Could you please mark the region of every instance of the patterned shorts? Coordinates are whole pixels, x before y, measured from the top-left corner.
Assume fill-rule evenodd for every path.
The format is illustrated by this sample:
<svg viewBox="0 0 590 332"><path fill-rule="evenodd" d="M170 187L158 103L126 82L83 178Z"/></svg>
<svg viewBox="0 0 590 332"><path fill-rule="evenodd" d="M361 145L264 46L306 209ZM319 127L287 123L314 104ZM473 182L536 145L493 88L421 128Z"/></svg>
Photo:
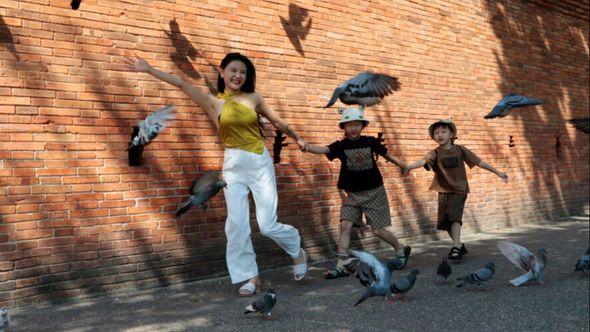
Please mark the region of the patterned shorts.
<svg viewBox="0 0 590 332"><path fill-rule="evenodd" d="M437 229L440 230L450 231L453 222L457 222L462 225L462 217L467 195L455 193L438 193L438 214Z"/></svg>
<svg viewBox="0 0 590 332"><path fill-rule="evenodd" d="M349 192L340 210L340 220L347 220L351 222L356 226L362 226L362 221L361 217L364 213L367 225L371 226L372 230L377 230L385 228L391 225L391 217L387 194L383 185L376 188L355 192Z"/></svg>

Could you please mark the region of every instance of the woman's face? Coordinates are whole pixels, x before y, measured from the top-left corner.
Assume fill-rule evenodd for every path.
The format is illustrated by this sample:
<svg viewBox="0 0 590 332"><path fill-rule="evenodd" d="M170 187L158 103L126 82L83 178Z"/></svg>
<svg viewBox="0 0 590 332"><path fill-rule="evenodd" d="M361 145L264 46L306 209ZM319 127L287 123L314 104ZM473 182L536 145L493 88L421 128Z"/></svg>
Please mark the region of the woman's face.
<svg viewBox="0 0 590 332"><path fill-rule="evenodd" d="M236 92L240 90L246 80L247 74L247 67L243 62L238 60L234 60L229 63L226 67L220 70L220 74L223 79L225 84L225 88L231 91Z"/></svg>

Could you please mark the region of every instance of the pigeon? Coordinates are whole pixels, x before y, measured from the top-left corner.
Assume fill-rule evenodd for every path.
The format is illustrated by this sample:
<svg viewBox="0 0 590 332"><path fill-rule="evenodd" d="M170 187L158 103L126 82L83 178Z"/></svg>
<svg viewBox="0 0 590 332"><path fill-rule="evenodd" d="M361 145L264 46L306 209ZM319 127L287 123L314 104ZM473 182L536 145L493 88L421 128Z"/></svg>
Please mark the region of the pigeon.
<svg viewBox="0 0 590 332"><path fill-rule="evenodd" d="M541 285L543 285L543 273L547 263L546 250L542 249L538 250L537 257L526 248L510 242L503 241L496 244L504 256L514 264L526 272L526 273L510 281L515 286L519 286L530 280L536 280Z"/></svg>
<svg viewBox="0 0 590 332"><path fill-rule="evenodd" d="M276 294L273 289L269 289L265 295L259 297L250 305L245 308L244 314L255 313L259 313L264 314L267 316L271 316L271 312L276 302Z"/></svg>
<svg viewBox="0 0 590 332"><path fill-rule="evenodd" d="M442 261L438 267L436 272L439 277L441 278L441 282L442 282L446 281L449 276L451 275L452 269L450 265L447 260L447 257L443 257Z"/></svg>
<svg viewBox="0 0 590 332"><path fill-rule="evenodd" d="M575 128L589 135L590 131L590 118L586 117L588 118L576 118L568 120L568 122L572 124Z"/></svg>
<svg viewBox="0 0 590 332"><path fill-rule="evenodd" d="M585 272L589 270L590 268L590 246L586 251L585 255L583 255L577 260L574 271L581 271Z"/></svg>
<svg viewBox="0 0 590 332"><path fill-rule="evenodd" d="M467 284L476 284L480 286L482 282L489 281L493 276L495 272L495 268L496 266L494 262L488 262L485 267L478 270L468 275L461 277L457 278L456 280L461 282L455 287L462 287Z"/></svg>
<svg viewBox="0 0 590 332"><path fill-rule="evenodd" d="M361 283L368 288L367 290L354 306L356 306L363 302L367 299L374 296L391 296L390 284L391 276L393 270L397 264L401 263L401 261L394 259L382 262L373 255L363 251L350 250L350 254L359 260L359 269L357 269L357 277ZM362 276L358 276L358 272L362 274Z"/></svg>
<svg viewBox="0 0 590 332"><path fill-rule="evenodd" d="M140 121L138 124L139 128L139 132L137 136L133 138L128 148L128 150L135 146L144 145L149 143L160 133L164 130L167 122L175 117L171 112L176 108L173 106L167 106L156 111L147 117L144 121Z"/></svg>
<svg viewBox="0 0 590 332"><path fill-rule="evenodd" d="M537 105L544 104L544 101L542 100L515 94L508 94L501 99L496 105L491 112L484 116L485 119L490 119L498 117L504 117L508 115L513 108L518 108L528 106L532 106Z"/></svg>
<svg viewBox="0 0 590 332"><path fill-rule="evenodd" d="M0 332L5 332L9 326L10 320L8 308L4 307L0 309Z"/></svg>
<svg viewBox="0 0 590 332"><path fill-rule="evenodd" d="M403 277L393 284L390 287L391 292L395 294L400 298L404 296L410 289L412 289L415 283L417 274L420 274L419 270L413 269L407 276Z"/></svg>
<svg viewBox="0 0 590 332"><path fill-rule="evenodd" d="M77 10L80 6L82 0L72 0L70 5L73 10Z"/></svg>
<svg viewBox="0 0 590 332"><path fill-rule="evenodd" d="M351 79L340 85L335 89L331 98L325 108L331 107L339 98L343 104L351 105L372 106L380 103L384 97L395 91L400 90L400 85L396 77L370 72L362 72Z"/></svg>
<svg viewBox="0 0 590 332"><path fill-rule="evenodd" d="M219 174L215 171L211 171L194 181L190 191L191 195L187 201L182 204L176 214L176 216L180 216L189 210L192 206L196 206L204 210L208 207L204 203L217 194L222 188L226 186L226 182L219 178Z"/></svg>

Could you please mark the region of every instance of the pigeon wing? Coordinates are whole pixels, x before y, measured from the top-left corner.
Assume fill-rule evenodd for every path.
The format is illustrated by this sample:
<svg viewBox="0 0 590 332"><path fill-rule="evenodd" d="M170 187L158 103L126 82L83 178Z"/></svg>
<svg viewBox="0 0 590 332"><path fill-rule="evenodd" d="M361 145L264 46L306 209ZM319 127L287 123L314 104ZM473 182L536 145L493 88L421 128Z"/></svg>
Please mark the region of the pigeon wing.
<svg viewBox="0 0 590 332"><path fill-rule="evenodd" d="M567 121L571 124L577 129L589 135L590 131L590 118L574 118Z"/></svg>
<svg viewBox="0 0 590 332"><path fill-rule="evenodd" d="M193 184L191 188L191 194L194 195L204 190L207 190L213 186L219 179L219 175L217 171L210 171L193 182Z"/></svg>
<svg viewBox="0 0 590 332"><path fill-rule="evenodd" d="M369 265L377 281L387 280L386 277L387 271L383 263L378 260L375 256L369 253L362 251L350 250L351 255L359 259L360 262L363 262Z"/></svg>
<svg viewBox="0 0 590 332"><path fill-rule="evenodd" d="M527 249L521 246L510 242L504 241L497 244L498 248L507 259L520 268L527 272L531 269L531 256L534 257L534 255Z"/></svg>

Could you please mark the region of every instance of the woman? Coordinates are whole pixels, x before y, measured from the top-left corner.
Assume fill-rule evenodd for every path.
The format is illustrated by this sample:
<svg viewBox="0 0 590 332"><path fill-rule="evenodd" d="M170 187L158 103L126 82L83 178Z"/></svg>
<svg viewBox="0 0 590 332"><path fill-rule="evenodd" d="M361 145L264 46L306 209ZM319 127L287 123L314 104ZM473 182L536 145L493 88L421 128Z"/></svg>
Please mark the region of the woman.
<svg viewBox="0 0 590 332"><path fill-rule="evenodd" d="M293 226L277 223L277 194L275 172L270 155L265 146L259 127L258 116L263 116L269 120L273 126L295 140L302 151L308 146L278 115L267 106L261 95L255 92L255 83L256 77L254 65L247 57L239 53L228 53L220 64L217 84L219 93L217 97L206 93L179 78L151 67L144 59L125 58L125 62L129 70L147 73L156 78L180 88L190 98L205 110L218 129L220 137L225 146L222 176L228 185L224 190L228 214L225 226L227 241L226 259L232 283L236 284L247 280L238 291L241 296L253 296L261 284L250 235L248 194L251 190L256 206L256 216L261 234L272 239L294 259L293 274L296 281L302 280L307 272L307 255L300 245L299 232Z"/></svg>

